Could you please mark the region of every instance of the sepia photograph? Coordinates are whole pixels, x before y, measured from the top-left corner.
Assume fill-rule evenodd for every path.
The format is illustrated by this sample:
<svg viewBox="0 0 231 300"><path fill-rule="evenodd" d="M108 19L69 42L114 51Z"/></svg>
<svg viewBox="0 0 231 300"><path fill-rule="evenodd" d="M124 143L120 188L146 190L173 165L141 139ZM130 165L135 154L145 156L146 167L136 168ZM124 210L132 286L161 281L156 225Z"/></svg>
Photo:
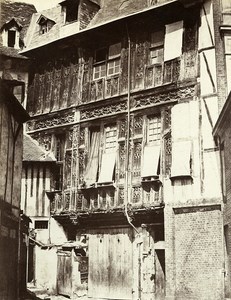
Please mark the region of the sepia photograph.
<svg viewBox="0 0 231 300"><path fill-rule="evenodd" d="M0 300L231 300L231 0L0 0Z"/></svg>

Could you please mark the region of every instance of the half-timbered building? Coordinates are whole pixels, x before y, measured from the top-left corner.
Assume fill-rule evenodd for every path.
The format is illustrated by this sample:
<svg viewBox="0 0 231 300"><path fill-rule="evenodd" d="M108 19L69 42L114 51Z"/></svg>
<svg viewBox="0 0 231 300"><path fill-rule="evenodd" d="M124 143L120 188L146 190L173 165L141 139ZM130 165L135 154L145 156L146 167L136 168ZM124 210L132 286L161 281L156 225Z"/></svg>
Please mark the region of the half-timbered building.
<svg viewBox="0 0 231 300"><path fill-rule="evenodd" d="M21 222L20 209L20 200L22 161L22 145L23 123L29 119L29 116L12 92L12 85L17 83L0 79L0 93L1 97L0 104L0 157L1 155L0 170L1 175L0 182L0 298L4 300L6 299L13 300L19 298L19 284L22 283L22 293L25 286L25 281L23 282L21 271L25 271L21 262L21 249L25 246L23 242L28 234L27 230L22 228L25 223Z"/></svg>
<svg viewBox="0 0 231 300"><path fill-rule="evenodd" d="M30 73L28 95L28 110L32 118L27 124L26 132L48 151L52 152L56 159L49 191L50 213L55 220L63 226L68 240L83 241L85 246L75 248L75 254L79 260L78 284L75 291L66 281L72 254L64 251L58 257L58 293L70 296L84 294L93 299L224 299L222 204L219 170L218 149L213 139L212 129L227 94L228 67L224 69L226 53L223 45L222 24L226 26L230 16L230 7L216 0L196 1L185 0L157 1L120 1L66 0L54 9L35 14L29 29L28 46L22 53L34 59Z"/></svg>

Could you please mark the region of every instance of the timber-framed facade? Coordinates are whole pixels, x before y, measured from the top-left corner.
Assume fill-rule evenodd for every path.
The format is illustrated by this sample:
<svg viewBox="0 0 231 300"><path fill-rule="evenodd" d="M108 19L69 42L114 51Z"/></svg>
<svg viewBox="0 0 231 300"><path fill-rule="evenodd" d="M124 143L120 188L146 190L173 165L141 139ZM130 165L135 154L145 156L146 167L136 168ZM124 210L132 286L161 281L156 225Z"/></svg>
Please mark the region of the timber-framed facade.
<svg viewBox="0 0 231 300"><path fill-rule="evenodd" d="M68 292L62 277L58 278L58 293L72 296L80 291L95 299L223 299L220 273L222 269L222 201L219 182L213 178L219 175L216 159L218 150L213 140L211 122L216 119L219 105L224 101L217 87L221 75L216 73L216 51L222 41L217 39L218 1L169 1L145 4L138 0L132 8L123 3L118 4L101 4L96 1L77 1L79 6L77 15L78 31L70 31L68 35L55 37L55 25L45 33L35 38L23 53L35 59L30 72L28 95L28 109L32 118L27 124L27 133L56 158L56 164L53 168L50 189L46 193L50 200L50 211L53 218L63 226L68 240L83 241L87 250L82 253L82 261L78 257L80 266L85 266L88 260L87 277L85 267L80 267L80 279L74 292L73 285ZM58 268L65 263L64 253L59 252ZM202 248L206 248L210 262L201 255ZM118 18L113 13L113 5L118 11ZM67 1L63 1L61 14L65 6ZM200 277L197 268L202 268ZM52 18L44 12L46 18ZM192 236L195 242L192 246Z"/></svg>

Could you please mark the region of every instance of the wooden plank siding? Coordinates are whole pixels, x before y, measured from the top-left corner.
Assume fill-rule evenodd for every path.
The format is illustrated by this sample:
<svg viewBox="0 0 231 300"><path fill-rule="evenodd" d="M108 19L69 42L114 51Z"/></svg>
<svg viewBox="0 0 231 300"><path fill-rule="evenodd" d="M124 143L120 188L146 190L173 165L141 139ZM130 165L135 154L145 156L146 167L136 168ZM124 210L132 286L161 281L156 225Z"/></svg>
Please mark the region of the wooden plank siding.
<svg viewBox="0 0 231 300"><path fill-rule="evenodd" d="M91 297L103 298L110 299L132 299L132 230L129 228L117 228L119 229L91 230L89 233L89 273L88 296Z"/></svg>
<svg viewBox="0 0 231 300"><path fill-rule="evenodd" d="M29 164L25 163L23 169L22 192L22 203L24 204L23 208L25 213L33 217L38 216L49 216L50 212L50 203L45 191L50 191L50 182L51 178L50 171L50 167L43 163L38 164L34 163Z"/></svg>

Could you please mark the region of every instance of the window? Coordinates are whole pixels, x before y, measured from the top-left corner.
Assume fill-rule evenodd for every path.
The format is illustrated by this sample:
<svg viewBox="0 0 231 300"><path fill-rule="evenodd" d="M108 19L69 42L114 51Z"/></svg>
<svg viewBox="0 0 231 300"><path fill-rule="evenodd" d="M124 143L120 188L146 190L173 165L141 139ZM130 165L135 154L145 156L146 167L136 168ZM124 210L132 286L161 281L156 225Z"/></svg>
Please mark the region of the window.
<svg viewBox="0 0 231 300"><path fill-rule="evenodd" d="M164 48L163 49L164 41L164 31L162 30L151 34L151 38L150 53L150 63L151 65L155 64L159 64L163 62L163 58Z"/></svg>
<svg viewBox="0 0 231 300"><path fill-rule="evenodd" d="M100 136L100 129L98 128L94 128L90 129L90 143L87 167L86 166L86 171L84 177L85 186L86 188L91 186L96 183L97 179L98 168L99 162L99 156Z"/></svg>
<svg viewBox="0 0 231 300"><path fill-rule="evenodd" d="M117 129L116 125L108 125L104 127L105 139L105 145L104 152L102 156L101 167L99 176L98 183L109 183L113 181L115 164L116 154L117 133Z"/></svg>
<svg viewBox="0 0 231 300"><path fill-rule="evenodd" d="M9 30L8 33L8 47L14 47L15 45L16 31L14 30Z"/></svg>
<svg viewBox="0 0 231 300"><path fill-rule="evenodd" d="M93 71L93 79L96 80L102 78L106 76L111 76L119 73L120 71L120 59L121 47L121 43L117 43L112 45L107 48L103 48L96 50L95 55L95 59Z"/></svg>
<svg viewBox="0 0 231 300"><path fill-rule="evenodd" d="M94 79L99 79L103 77L105 77L106 73L106 67L105 63L98 65L94 67Z"/></svg>
<svg viewBox="0 0 231 300"><path fill-rule="evenodd" d="M36 220L35 223L35 229L48 229L48 221L46 220Z"/></svg>
<svg viewBox="0 0 231 300"><path fill-rule="evenodd" d="M143 157L143 161L141 173L141 177L145 178L147 177L155 179L159 174L160 149L161 129L161 119L160 115L152 115L147 118L147 140L146 144L144 148Z"/></svg>
<svg viewBox="0 0 231 300"><path fill-rule="evenodd" d="M161 120L160 116L152 116L148 117L148 143L159 142L160 142L161 126Z"/></svg>
<svg viewBox="0 0 231 300"><path fill-rule="evenodd" d="M79 5L78 1L74 0L68 0L64 2L65 4L65 8L66 14L65 23L69 23L72 22L77 21L78 15L78 5Z"/></svg>
<svg viewBox="0 0 231 300"><path fill-rule="evenodd" d="M118 58L116 59L115 59L111 61L108 62L108 75L111 75L119 73L120 67L120 59Z"/></svg>
<svg viewBox="0 0 231 300"><path fill-rule="evenodd" d="M47 23L43 23L45 24L40 24L40 34L46 34L44 33L48 32L48 30Z"/></svg>
<svg viewBox="0 0 231 300"><path fill-rule="evenodd" d="M227 84L228 90L228 94L231 90L231 32L230 34L226 34L224 37L225 47L225 52L226 70Z"/></svg>
<svg viewBox="0 0 231 300"><path fill-rule="evenodd" d="M108 65L108 75L111 75L118 74L120 70L120 61L121 47L121 43L116 43L118 44L114 44L109 47Z"/></svg>
<svg viewBox="0 0 231 300"><path fill-rule="evenodd" d="M55 156L57 161L54 172L55 190L60 190L62 189L63 179L63 168L64 152L65 140L65 136L63 135L58 135L57 134L56 139Z"/></svg>
<svg viewBox="0 0 231 300"><path fill-rule="evenodd" d="M114 150L116 146L117 136L117 130L116 126L108 126L106 127L105 128L105 152L110 152Z"/></svg>

